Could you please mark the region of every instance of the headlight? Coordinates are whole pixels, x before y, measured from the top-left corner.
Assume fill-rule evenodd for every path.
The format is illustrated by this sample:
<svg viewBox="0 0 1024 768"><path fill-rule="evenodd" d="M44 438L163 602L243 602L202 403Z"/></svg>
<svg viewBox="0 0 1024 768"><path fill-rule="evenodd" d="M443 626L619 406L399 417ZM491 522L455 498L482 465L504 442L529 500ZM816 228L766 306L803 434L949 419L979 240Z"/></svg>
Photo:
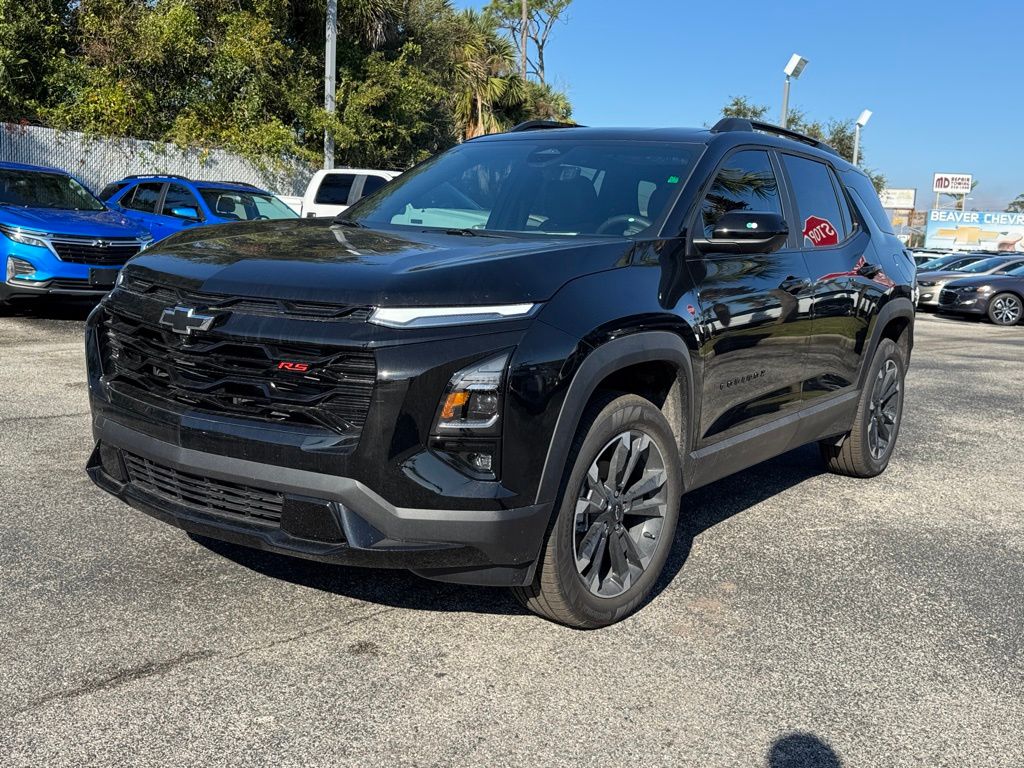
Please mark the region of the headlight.
<svg viewBox="0 0 1024 768"><path fill-rule="evenodd" d="M486 430L496 427L500 416L502 403L502 387L505 371L511 353L505 352L458 371L450 380L440 404L435 422L437 430Z"/></svg>
<svg viewBox="0 0 1024 768"><path fill-rule="evenodd" d="M34 233L26 232L18 228L0 225L0 232L13 241L26 245L47 248L47 243L42 237L43 233Z"/></svg>
<svg viewBox="0 0 1024 768"><path fill-rule="evenodd" d="M987 293L992 291L992 287L988 285L983 285L981 286L965 286L960 288L959 291L962 293Z"/></svg>
<svg viewBox="0 0 1024 768"><path fill-rule="evenodd" d="M510 305L443 307L379 307L373 310L367 321L375 324L395 328L411 328L438 327L485 322L490 322L528 317L533 314L539 305L531 303Z"/></svg>

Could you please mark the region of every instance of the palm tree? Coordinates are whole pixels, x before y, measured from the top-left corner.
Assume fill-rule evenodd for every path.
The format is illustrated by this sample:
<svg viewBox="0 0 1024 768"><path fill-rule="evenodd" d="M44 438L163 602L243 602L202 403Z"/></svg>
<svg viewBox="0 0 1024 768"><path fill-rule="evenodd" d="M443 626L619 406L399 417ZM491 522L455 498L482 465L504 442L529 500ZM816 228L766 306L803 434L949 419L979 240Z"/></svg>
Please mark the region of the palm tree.
<svg viewBox="0 0 1024 768"><path fill-rule="evenodd" d="M455 112L462 136L466 139L503 130L509 126L501 114L501 108L519 104L524 99L524 82L515 72L516 65L514 48L508 40L498 34L496 27L485 17L469 8L461 14L462 28L462 39L456 49L455 76L456 83Z"/></svg>

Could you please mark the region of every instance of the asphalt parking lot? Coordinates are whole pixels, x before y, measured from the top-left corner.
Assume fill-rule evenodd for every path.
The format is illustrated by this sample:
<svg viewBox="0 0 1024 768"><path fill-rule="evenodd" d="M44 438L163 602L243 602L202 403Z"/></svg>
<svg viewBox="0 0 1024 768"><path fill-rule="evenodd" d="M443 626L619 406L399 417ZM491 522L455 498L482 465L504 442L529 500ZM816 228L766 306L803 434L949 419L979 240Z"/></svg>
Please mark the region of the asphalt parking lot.
<svg viewBox="0 0 1024 768"><path fill-rule="evenodd" d="M814 767L1024 765L1024 476L1021 465L1024 329L923 316L919 321L900 444L887 474L864 482L823 474L814 448L804 448L694 493L683 500L683 521L661 594L636 616L607 630L585 633L554 626L521 611L504 591L427 583L405 573L348 569L296 561L225 545L204 545L117 502L91 486L83 470L91 445L81 337L85 309L46 306L0 317L0 654L0 755L5 766L168 765L364 766L633 765Z"/></svg>

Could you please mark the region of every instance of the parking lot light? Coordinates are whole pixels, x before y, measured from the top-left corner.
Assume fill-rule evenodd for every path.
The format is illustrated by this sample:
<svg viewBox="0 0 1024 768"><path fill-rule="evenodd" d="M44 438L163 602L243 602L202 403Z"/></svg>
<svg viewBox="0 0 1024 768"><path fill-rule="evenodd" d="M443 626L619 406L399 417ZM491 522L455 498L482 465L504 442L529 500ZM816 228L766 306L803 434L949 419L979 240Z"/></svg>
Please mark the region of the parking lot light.
<svg viewBox="0 0 1024 768"><path fill-rule="evenodd" d="M861 130L868 122L873 114L871 110L864 109L856 121L853 157L852 161L854 165L858 165L860 137Z"/></svg>
<svg viewBox="0 0 1024 768"><path fill-rule="evenodd" d="M785 76L783 98L780 125L784 128L788 127L788 117L790 86L791 79L795 79L799 77L809 60L807 60L798 54L794 53L784 69Z"/></svg>

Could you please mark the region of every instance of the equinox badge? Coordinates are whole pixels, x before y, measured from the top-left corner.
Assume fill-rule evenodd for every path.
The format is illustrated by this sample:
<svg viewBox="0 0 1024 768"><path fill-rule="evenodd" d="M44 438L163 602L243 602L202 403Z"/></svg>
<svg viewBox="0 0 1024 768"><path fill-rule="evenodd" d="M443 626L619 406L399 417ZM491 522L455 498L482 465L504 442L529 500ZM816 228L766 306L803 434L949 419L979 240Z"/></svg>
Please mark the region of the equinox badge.
<svg viewBox="0 0 1024 768"><path fill-rule="evenodd" d="M179 306L163 310L159 321L161 325L169 326L174 333L189 335L196 331L208 331L217 317L213 315L197 314L194 308Z"/></svg>

